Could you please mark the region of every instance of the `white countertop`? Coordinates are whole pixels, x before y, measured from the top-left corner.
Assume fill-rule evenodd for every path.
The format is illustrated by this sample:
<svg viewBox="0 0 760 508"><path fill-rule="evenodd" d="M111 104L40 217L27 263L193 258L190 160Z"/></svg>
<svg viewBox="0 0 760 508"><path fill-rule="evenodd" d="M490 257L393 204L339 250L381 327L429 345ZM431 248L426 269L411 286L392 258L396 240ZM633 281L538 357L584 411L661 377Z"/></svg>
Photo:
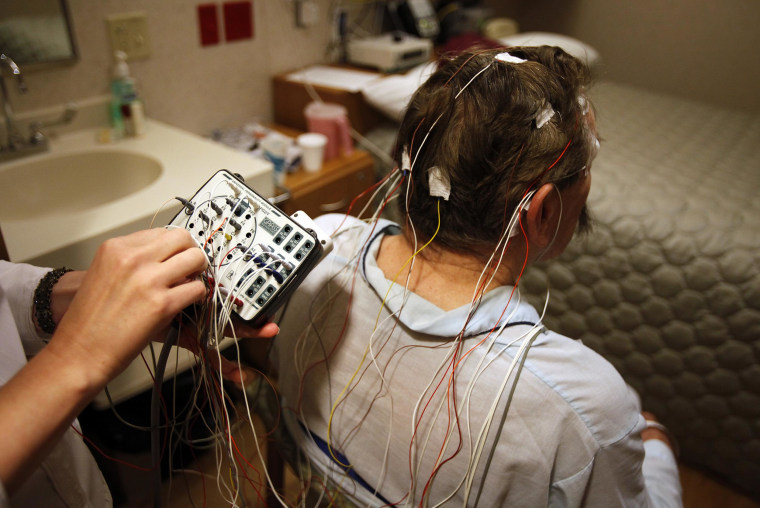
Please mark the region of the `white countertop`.
<svg viewBox="0 0 760 508"><path fill-rule="evenodd" d="M87 128L65 133L51 140L49 152L0 164L0 173L18 164L53 156L101 150L134 152L158 160L163 168L159 177L149 185L131 194L83 211L61 212L16 220L4 220L1 225L3 236L12 261L52 267L65 266L77 269L87 269L97 248L105 239L148 228L155 216L154 227L165 226L181 208L174 196L189 198L220 168L242 176L246 183L264 197L273 196L274 190L271 163L212 141L156 121L148 119L145 126L145 134L138 138L129 138L110 143L97 143L102 128ZM109 383L109 392L115 404L152 387L152 379L142 359L136 358L123 373ZM174 348L166 369L166 379L190 367L196 360L187 350ZM95 408L105 408L110 405L104 392L94 399ZM24 193L24 188L0 188L0 200L12 193ZM103 167L102 186L110 185L108 167ZM147 361L151 361L150 348L142 352ZM161 344L154 344L155 355L161 348Z"/></svg>
<svg viewBox="0 0 760 508"><path fill-rule="evenodd" d="M53 266L67 265L76 268L86 268L98 245L107 238L149 227L152 218L160 208L162 212L156 220L155 226L165 225L179 209L177 201L162 208L164 204L175 196L189 197L219 169L225 169L243 176L247 184L264 196L273 195L272 163L258 159L215 142L156 121L147 119L144 135L138 138L128 138L110 143L100 143L96 141L100 129L84 129L65 134L50 140L51 151L17 160L26 162L51 155L100 150L132 151L155 158L162 164L163 170L158 179L146 187L132 194L91 209L63 214L52 214L46 217L3 221L2 231L11 260ZM108 168L104 167L102 185L109 185ZM0 200L5 192L23 192L23 189L0 189ZM12 163L0 164L1 170Z"/></svg>

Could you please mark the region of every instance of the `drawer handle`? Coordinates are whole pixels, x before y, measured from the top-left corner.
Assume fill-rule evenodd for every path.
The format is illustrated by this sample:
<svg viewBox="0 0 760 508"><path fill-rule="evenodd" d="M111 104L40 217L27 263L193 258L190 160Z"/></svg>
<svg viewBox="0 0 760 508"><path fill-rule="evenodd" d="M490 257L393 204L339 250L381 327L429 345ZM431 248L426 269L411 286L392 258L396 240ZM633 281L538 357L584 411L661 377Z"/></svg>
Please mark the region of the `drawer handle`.
<svg viewBox="0 0 760 508"><path fill-rule="evenodd" d="M348 198L344 198L336 202L332 203L321 204L318 209L322 212L334 212L339 210L345 207L349 203Z"/></svg>

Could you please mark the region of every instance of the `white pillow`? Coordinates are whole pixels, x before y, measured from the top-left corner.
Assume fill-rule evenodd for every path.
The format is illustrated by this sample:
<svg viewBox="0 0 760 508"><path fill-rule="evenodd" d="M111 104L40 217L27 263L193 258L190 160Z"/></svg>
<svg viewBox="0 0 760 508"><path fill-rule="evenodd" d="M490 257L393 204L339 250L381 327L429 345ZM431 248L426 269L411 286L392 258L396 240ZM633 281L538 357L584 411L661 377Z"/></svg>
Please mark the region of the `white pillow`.
<svg viewBox="0 0 760 508"><path fill-rule="evenodd" d="M387 76L370 82L361 87L361 92L366 102L397 122L401 121L409 101L416 90L436 69L436 62L428 62L415 67L404 74Z"/></svg>
<svg viewBox="0 0 760 508"><path fill-rule="evenodd" d="M371 81L361 87L361 92L367 103L380 111L393 120L400 122L411 97L416 90L436 69L436 62L428 62L415 67L404 74L395 74ZM498 39L498 42L506 46L536 46L547 45L560 47L568 53L586 62L589 67L593 68L599 61L599 53L591 46L571 37L559 34L543 32L526 32Z"/></svg>
<svg viewBox="0 0 760 508"><path fill-rule="evenodd" d="M569 54L585 62L591 68L598 64L600 57L598 51L591 46L577 39L565 35L545 32L525 32L498 39L498 42L507 46L556 46L561 48Z"/></svg>

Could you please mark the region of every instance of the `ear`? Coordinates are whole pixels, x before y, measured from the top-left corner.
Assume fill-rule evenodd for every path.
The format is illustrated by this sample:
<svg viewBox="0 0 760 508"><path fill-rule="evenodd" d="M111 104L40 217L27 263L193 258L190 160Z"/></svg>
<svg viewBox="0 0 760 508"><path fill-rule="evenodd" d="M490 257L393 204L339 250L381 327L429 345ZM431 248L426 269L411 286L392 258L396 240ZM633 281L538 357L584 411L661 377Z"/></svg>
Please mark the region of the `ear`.
<svg viewBox="0 0 760 508"><path fill-rule="evenodd" d="M538 249L534 252L542 251L552 243L556 235L562 212L562 208L561 197L557 188L552 184L545 184L537 190L531 200L529 208L526 212L526 232L528 241L531 248Z"/></svg>

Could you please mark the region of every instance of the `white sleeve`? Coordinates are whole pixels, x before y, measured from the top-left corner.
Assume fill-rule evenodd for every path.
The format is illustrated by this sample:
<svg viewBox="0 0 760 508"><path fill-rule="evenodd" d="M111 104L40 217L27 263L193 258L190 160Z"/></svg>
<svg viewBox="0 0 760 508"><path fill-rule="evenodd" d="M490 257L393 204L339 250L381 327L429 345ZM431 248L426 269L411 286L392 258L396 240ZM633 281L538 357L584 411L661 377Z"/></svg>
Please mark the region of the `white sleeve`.
<svg viewBox="0 0 760 508"><path fill-rule="evenodd" d="M42 268L25 264L20 264L0 261L0 286L8 304L26 355L31 356L39 351L45 344L42 337L38 332L34 323L32 315L33 300L34 292L40 280L51 268ZM7 322L2 325L7 326Z"/></svg>
<svg viewBox="0 0 760 508"><path fill-rule="evenodd" d="M677 463L674 455L669 446L659 439L650 439L644 442L645 456L642 468L652 507L677 508L682 507L682 494Z"/></svg>

